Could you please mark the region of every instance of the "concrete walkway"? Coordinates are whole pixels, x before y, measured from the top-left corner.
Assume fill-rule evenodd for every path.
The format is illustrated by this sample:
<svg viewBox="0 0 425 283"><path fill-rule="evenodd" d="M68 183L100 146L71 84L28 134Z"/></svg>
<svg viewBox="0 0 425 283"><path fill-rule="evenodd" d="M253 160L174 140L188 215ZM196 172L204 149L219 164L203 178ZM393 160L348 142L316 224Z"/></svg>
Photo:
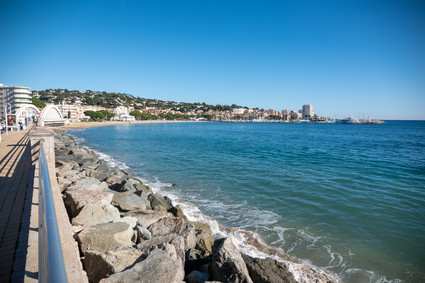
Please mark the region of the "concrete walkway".
<svg viewBox="0 0 425 283"><path fill-rule="evenodd" d="M2 140L0 143L0 282L21 282L25 273L25 263L28 237L29 227L30 207L32 196L34 173L31 157L31 151L28 134L28 130L17 132L9 132L9 135L2 134ZM26 197L28 193L31 197Z"/></svg>

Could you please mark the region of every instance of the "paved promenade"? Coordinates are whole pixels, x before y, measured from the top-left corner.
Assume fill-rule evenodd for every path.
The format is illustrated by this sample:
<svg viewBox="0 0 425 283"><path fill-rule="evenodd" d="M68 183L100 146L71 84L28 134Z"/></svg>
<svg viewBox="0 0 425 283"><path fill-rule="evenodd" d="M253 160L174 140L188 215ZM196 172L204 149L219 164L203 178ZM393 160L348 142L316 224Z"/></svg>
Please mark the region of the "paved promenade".
<svg viewBox="0 0 425 283"><path fill-rule="evenodd" d="M34 172L31 159L31 149L28 134L28 130L17 132L9 132L9 135L2 134L2 140L0 143L0 282L7 282L12 281L22 282L25 271L25 264L29 227L30 207L32 196L32 191ZM26 200L27 194L31 196Z"/></svg>

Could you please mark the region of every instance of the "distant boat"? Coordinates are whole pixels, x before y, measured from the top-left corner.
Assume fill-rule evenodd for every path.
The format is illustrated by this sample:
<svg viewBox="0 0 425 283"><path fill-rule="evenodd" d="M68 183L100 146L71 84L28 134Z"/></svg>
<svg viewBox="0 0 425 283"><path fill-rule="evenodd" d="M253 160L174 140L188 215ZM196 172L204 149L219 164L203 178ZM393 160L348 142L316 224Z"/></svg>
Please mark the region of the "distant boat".
<svg viewBox="0 0 425 283"><path fill-rule="evenodd" d="M337 119L336 118L335 123L348 124L359 124L360 122L360 120L356 118L352 117L347 117L349 118L341 119Z"/></svg>
<svg viewBox="0 0 425 283"><path fill-rule="evenodd" d="M337 119L336 118L335 123L348 124L380 124L385 123L385 121L377 120L365 119L359 120L358 118L352 117L348 117L350 118L341 119Z"/></svg>

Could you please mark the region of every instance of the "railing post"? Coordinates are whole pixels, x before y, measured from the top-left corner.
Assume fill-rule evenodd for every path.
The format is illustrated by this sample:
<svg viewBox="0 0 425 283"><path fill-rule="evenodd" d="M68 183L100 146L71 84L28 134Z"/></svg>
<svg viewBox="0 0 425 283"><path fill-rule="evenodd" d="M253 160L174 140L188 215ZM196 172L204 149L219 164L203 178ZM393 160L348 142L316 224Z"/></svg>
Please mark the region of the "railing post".
<svg viewBox="0 0 425 283"><path fill-rule="evenodd" d="M43 140L40 140L39 173L40 171L40 209L39 242L39 282L67 282L67 278L59 232L52 193L49 174L44 151L44 145Z"/></svg>
<svg viewBox="0 0 425 283"><path fill-rule="evenodd" d="M39 282L68 282L67 277L60 237L55 209L54 200L52 192L49 173L49 167L54 169L54 131L45 129L38 129L30 133L32 147L34 151L39 148L38 160L39 178L39 226L38 233L39 237L38 246L39 253L38 262Z"/></svg>

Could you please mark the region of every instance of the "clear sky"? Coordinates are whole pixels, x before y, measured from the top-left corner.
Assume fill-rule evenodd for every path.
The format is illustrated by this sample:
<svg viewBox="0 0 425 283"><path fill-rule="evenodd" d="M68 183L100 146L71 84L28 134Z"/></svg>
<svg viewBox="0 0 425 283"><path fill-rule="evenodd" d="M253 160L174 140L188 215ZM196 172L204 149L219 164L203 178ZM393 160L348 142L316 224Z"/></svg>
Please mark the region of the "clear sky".
<svg viewBox="0 0 425 283"><path fill-rule="evenodd" d="M0 0L0 84L28 86L35 90L58 88L123 92L142 97L189 102L205 102L211 104L237 104L250 107L299 110L303 104L313 104L315 112L320 115L341 118L352 115L384 119L425 119L425 1L405 0L310 0L245 0L241 1L221 0L150 0L30 1Z"/></svg>

